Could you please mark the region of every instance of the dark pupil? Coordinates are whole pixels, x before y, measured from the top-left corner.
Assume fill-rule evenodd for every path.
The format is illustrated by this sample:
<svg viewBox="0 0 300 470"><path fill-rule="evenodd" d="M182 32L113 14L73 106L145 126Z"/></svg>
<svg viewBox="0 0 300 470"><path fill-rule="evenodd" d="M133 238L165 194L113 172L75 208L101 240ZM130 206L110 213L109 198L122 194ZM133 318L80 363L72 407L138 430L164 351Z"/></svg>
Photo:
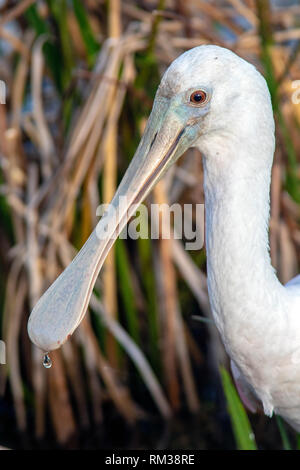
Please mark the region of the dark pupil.
<svg viewBox="0 0 300 470"><path fill-rule="evenodd" d="M194 94L193 96L193 100L197 102L198 102L202 101L203 97L202 94L196 93L198 94Z"/></svg>

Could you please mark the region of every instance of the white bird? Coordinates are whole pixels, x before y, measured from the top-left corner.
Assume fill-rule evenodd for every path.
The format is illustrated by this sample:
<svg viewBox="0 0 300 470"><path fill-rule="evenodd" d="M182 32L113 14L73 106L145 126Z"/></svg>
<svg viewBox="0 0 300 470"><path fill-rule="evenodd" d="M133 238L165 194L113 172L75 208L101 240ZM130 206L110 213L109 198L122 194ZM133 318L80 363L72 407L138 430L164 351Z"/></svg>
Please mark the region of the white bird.
<svg viewBox="0 0 300 470"><path fill-rule="evenodd" d="M247 406L254 412L260 402L266 415L279 414L300 432L300 275L284 286L280 283L271 264L268 241L269 201L271 170L275 145L273 116L270 96L265 80L256 68L229 50L212 45L196 47L184 53L173 62L163 76L145 132L134 158L112 202L112 207L119 209L117 220L110 211L101 219L97 227L73 261L58 278L38 302L29 319L28 329L31 340L45 352L60 347L80 323L85 313L97 275L111 246L133 212L133 204L139 204L166 170L188 147L197 147L203 156L206 221L207 276L209 297L214 319L232 364L232 370L240 393ZM119 196L127 196L126 207L120 207Z"/></svg>

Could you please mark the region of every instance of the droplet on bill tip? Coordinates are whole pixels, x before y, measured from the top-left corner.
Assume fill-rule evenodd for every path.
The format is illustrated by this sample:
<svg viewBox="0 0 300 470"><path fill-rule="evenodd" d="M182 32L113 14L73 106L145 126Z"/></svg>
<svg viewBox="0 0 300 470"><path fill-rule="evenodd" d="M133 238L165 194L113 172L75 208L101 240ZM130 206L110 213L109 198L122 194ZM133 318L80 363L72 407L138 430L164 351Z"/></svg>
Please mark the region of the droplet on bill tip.
<svg viewBox="0 0 300 470"><path fill-rule="evenodd" d="M48 353L45 353L43 360L43 366L48 369L49 368L52 366L52 361Z"/></svg>

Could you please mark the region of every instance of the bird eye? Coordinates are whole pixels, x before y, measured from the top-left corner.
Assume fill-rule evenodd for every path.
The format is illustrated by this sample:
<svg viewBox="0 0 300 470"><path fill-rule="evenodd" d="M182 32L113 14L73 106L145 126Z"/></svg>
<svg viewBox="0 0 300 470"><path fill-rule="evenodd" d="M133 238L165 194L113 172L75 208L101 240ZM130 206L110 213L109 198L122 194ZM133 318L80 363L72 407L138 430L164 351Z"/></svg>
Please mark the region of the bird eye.
<svg viewBox="0 0 300 470"><path fill-rule="evenodd" d="M192 93L190 97L190 102L197 105L206 103L207 97L207 93L202 90L197 90Z"/></svg>

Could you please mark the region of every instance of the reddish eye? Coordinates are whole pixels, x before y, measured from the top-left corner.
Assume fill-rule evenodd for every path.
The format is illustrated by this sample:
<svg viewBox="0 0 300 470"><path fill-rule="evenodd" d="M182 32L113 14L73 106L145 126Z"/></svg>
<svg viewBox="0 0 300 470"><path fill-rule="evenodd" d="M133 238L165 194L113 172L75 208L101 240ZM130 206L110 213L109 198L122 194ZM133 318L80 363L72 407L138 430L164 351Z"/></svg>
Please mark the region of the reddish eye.
<svg viewBox="0 0 300 470"><path fill-rule="evenodd" d="M198 90L194 92L193 92L190 97L190 102L194 104L202 104L206 101L207 97L207 94L202 90Z"/></svg>

